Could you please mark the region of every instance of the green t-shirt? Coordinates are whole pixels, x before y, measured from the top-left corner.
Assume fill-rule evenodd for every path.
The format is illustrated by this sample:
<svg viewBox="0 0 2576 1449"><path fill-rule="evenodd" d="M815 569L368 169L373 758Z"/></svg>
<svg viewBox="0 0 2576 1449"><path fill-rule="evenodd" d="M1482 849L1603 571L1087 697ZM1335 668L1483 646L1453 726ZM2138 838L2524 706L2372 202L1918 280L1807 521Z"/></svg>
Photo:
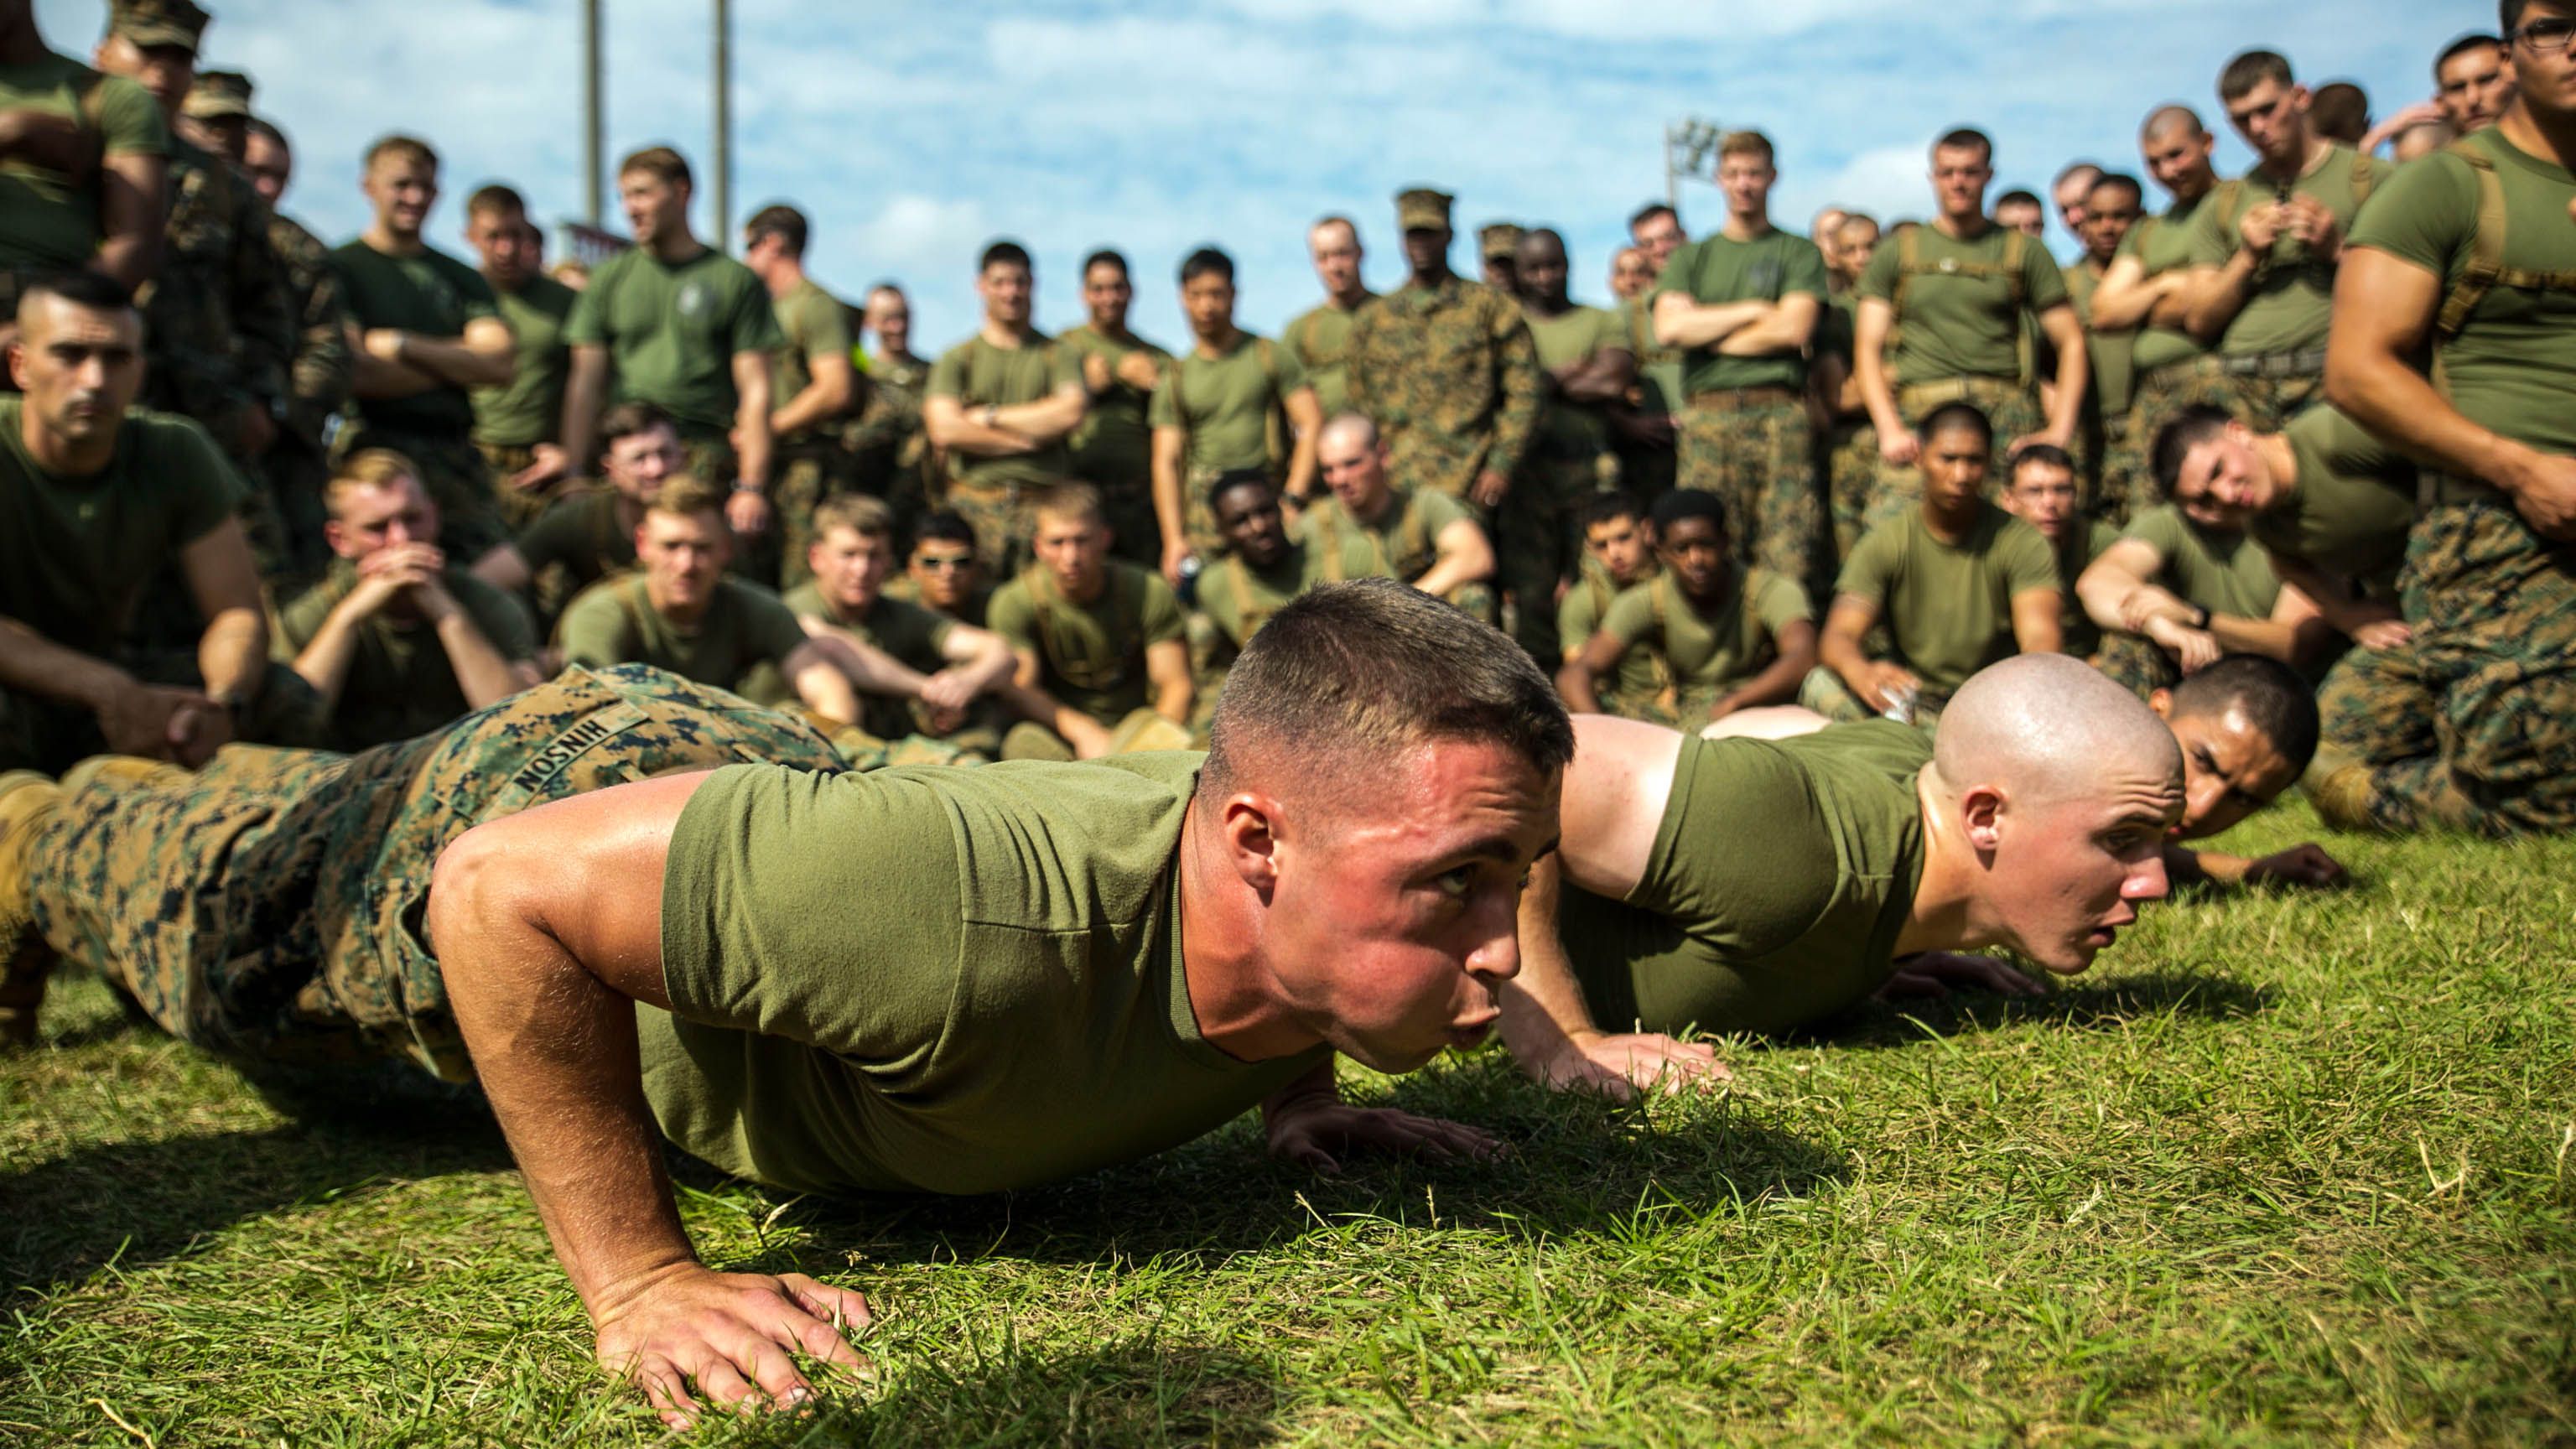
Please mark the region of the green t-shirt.
<svg viewBox="0 0 2576 1449"><path fill-rule="evenodd" d="M2101 631L2092 621L2076 593L2076 584L2085 569L2121 536L2118 529L2105 521L2079 518L2055 551L2062 602L2060 621L2062 653L2089 659L2100 647Z"/></svg>
<svg viewBox="0 0 2576 1449"><path fill-rule="evenodd" d="M1638 379L1636 411L1643 416L1665 416L1679 409L1685 401L1685 355L1682 349L1664 347L1656 343L1653 332L1649 292L1622 304L1618 312L1628 348L1637 359Z"/></svg>
<svg viewBox="0 0 2576 1449"><path fill-rule="evenodd" d="M725 437L734 424L739 401L732 370L733 357L745 353L773 354L786 346L767 288L746 267L709 248L678 264L667 263L645 248L632 248L601 263L580 295L565 328L570 345L605 347L613 373L613 401L649 401L674 416L685 438L700 440Z"/></svg>
<svg viewBox="0 0 2576 1449"><path fill-rule="evenodd" d="M1183 968L1175 856L1201 755L1173 752L1081 764L1030 763L824 775L754 764L722 770L698 787L673 830L661 902L663 976L673 1010L638 1009L644 1091L663 1133L685 1150L731 1172L795 1192L910 1191L968 1194L1027 1187L1158 1152L1215 1130L1330 1058L1325 1048L1247 1065L1201 1039Z"/></svg>
<svg viewBox="0 0 2576 1449"><path fill-rule="evenodd" d="M2147 509L2131 521L2122 537L2154 548L2163 562L2153 581L2189 603L2220 615L2257 620L2269 619L2281 587L2267 553L2249 535L2206 529L2186 518L2175 504L2167 503Z"/></svg>
<svg viewBox="0 0 2576 1449"><path fill-rule="evenodd" d="M472 267L431 247L404 257L381 252L361 239L337 247L331 255L349 317L362 329L398 329L441 341L459 339L471 321L501 316L491 285ZM475 409L467 388L443 386L402 398L353 398L351 404L366 428L438 438L465 437L474 427Z"/></svg>
<svg viewBox="0 0 2576 1449"><path fill-rule="evenodd" d="M1334 582L1357 577L1391 577L1410 584L1428 571L1438 560L1437 540L1453 523L1469 517L1465 505L1439 491L1390 489L1390 501L1374 523L1361 523L1344 508L1337 496L1319 497L1301 524L1301 538L1314 554L1323 577Z"/></svg>
<svg viewBox="0 0 2576 1449"><path fill-rule="evenodd" d="M1343 310L1327 302L1292 320L1282 337L1315 391L1322 414L1327 420L1348 408L1347 365L1351 324L1356 312ZM1373 297L1362 300L1363 307Z"/></svg>
<svg viewBox="0 0 2576 1449"><path fill-rule="evenodd" d="M995 591L989 607L989 627L1018 649L1032 651L1040 662L1040 686L1058 702L1112 728L1128 714L1151 703L1151 684L1145 666L1149 646L1185 637L1185 621L1175 594L1158 574L1111 559L1100 595L1086 605L1067 599L1047 570L1034 566Z"/></svg>
<svg viewBox="0 0 2576 1449"><path fill-rule="evenodd" d="M684 628L652 608L643 575L637 574L604 581L585 591L566 608L557 630L564 663L598 669L621 663L641 663L766 704L782 703L794 695L782 666L787 659L807 638L795 615L771 592L731 576L719 579L706 611L694 625Z"/></svg>
<svg viewBox="0 0 2576 1449"><path fill-rule="evenodd" d="M106 471L87 477L65 477L42 470L24 447L22 396L0 393L0 613L62 647L99 657L112 657L126 640L147 591L172 576L181 551L231 518L242 497L238 478L203 430L193 421L137 409L119 422L114 457Z"/></svg>
<svg viewBox="0 0 2576 1449"><path fill-rule="evenodd" d="M813 618L856 637L919 673L934 674L948 666L942 648L959 621L910 601L880 594L871 607L856 616L845 613L823 597L819 585L810 580L785 594L782 603L800 619ZM883 739L895 739L915 731L910 700L864 694L862 726Z"/></svg>
<svg viewBox="0 0 2576 1449"><path fill-rule="evenodd" d="M1624 349L1627 345L1623 321L1616 313L1586 306L1574 306L1549 318L1524 309L1541 368L1553 373L1561 368L1586 361L1606 349ZM1601 406L1555 397L1546 402L1539 421L1538 446L1543 453L1560 458L1579 458L1597 455L1611 445L1608 425Z"/></svg>
<svg viewBox="0 0 2576 1449"><path fill-rule="evenodd" d="M1319 573L1310 563L1311 553L1301 544L1291 539L1281 557L1269 570L1254 569L1237 553L1230 552L1199 576L1195 596L1199 610L1215 628L1221 641L1221 651L1229 657L1240 650L1274 614L1314 585Z"/></svg>
<svg viewBox="0 0 2576 1449"><path fill-rule="evenodd" d="M780 409L813 383L811 360L818 357L850 357L852 340L843 305L808 277L772 306L784 343L772 357L772 410ZM807 443L839 432L841 419L833 416L782 442Z"/></svg>
<svg viewBox="0 0 2576 1449"><path fill-rule="evenodd" d="M1820 250L1809 240L1775 228L1752 241L1738 241L1719 231L1682 247L1670 258L1644 303L1648 306L1665 293L1684 294L1703 304L1780 300L1801 293L1822 300L1829 290ZM1723 356L1713 347L1688 350L1683 384L1688 393L1759 387L1805 388L1807 360L1797 351L1754 357Z"/></svg>
<svg viewBox="0 0 2576 1449"><path fill-rule="evenodd" d="M2012 230L1991 224L1973 240L1958 240L1928 224L1900 230L1880 245L1858 281L1859 296L1891 303L1895 310L1894 377L1899 386L1977 377L2019 380L2025 320L2070 301L2062 273L2045 248ZM2006 265L2018 254L2017 269Z"/></svg>
<svg viewBox="0 0 2576 1449"><path fill-rule="evenodd" d="M474 389L471 394L475 440L497 446L524 447L557 440L570 358L564 329L579 294L553 278L535 275L516 293L494 289L500 317L512 328L517 365L511 382L504 387Z"/></svg>
<svg viewBox="0 0 2576 1449"><path fill-rule="evenodd" d="M1139 337L1133 345L1113 340L1088 323L1061 333L1054 340L1056 349L1070 359L1079 377L1084 357L1097 353L1113 372L1108 390L1090 398L1082 424L1068 440L1073 475L1106 486L1146 487L1150 482L1151 462L1148 411L1150 399L1160 394L1138 389L1114 374L1117 364L1130 353L1142 351L1166 371L1171 366L1171 353Z"/></svg>
<svg viewBox="0 0 2576 1449"><path fill-rule="evenodd" d="M2460 334L2438 345L2442 374L2453 405L2468 419L2550 455L2576 455L2576 288L2541 291L2498 284L2478 303ZM2476 167L2456 153L2439 152L2407 167L2387 182L2349 233L2349 245L2383 252L2439 276L2447 289L2459 283L2474 256L2481 185ZM2523 152L2490 127L2459 143L2489 158L2504 200L2506 220L2502 262L2507 268L2576 278L2576 227L2569 210L2576 202L2576 176L2564 167Z"/></svg>
<svg viewBox="0 0 2576 1449"><path fill-rule="evenodd" d="M1670 794L1640 883L1621 901L1570 888L1561 897L1559 934L1596 1022L1606 1030L1775 1032L1817 1019L1858 1001L1887 981L1921 876L1925 847L1915 779L1932 754L1929 736L1905 724L1873 721L1836 726L1790 741L1683 739ZM1747 830L1758 831L1759 848L1747 848Z"/></svg>
<svg viewBox="0 0 2576 1449"><path fill-rule="evenodd" d="M1033 329L1021 347L999 349L979 334L948 350L933 365L926 396L953 398L968 412L990 405L1005 407L1044 400L1065 387L1082 385L1079 357ZM1012 483L1046 485L1070 475L1070 451L1061 440L1022 454L982 457L952 448L949 455L951 473L960 481L997 486Z"/></svg>
<svg viewBox="0 0 2576 1449"><path fill-rule="evenodd" d="M98 136L98 156L170 155L171 143L158 102L133 79L106 76L66 56L46 51L32 64L0 66L0 111L24 111L75 119ZM79 181L20 156L0 157L0 267L33 271L74 270L87 266L102 240L100 170L94 164Z"/></svg>
<svg viewBox="0 0 2576 1449"><path fill-rule="evenodd" d="M606 486L593 486L559 497L521 532L515 544L533 576L560 566L570 588L579 590L604 578L636 568L635 530L622 525L617 513L617 492Z"/></svg>
<svg viewBox="0 0 2576 1449"><path fill-rule="evenodd" d="M2287 495L2249 521L2248 533L2272 554L2304 561L2330 576L2358 582L2375 596L2392 599L2416 510L2417 478L2415 465L2330 405L2320 404L2302 411L2283 431L2292 449L2297 477Z"/></svg>
<svg viewBox="0 0 2576 1449"><path fill-rule="evenodd" d="M2218 350L2227 357L2249 357L2300 352L2323 346L2330 328L2335 267L2317 260L2304 242L2285 235L2277 240L2259 267L2250 297L2223 334ZM2258 169L2233 182L2222 183L2194 215L2190 240L2192 263L2204 267L2223 266L2242 244L2238 224L2249 209L2282 196L2281 188ZM2336 144L2287 191L2323 202L2348 237L2361 206L2354 177L2364 168L2375 182L2387 180L2395 168L2375 158L2361 158L2352 148Z"/></svg>
<svg viewBox="0 0 2576 1449"><path fill-rule="evenodd" d="M2106 332L2093 328L2093 299L2101 279L2101 271L2088 260L2062 273L2079 320L2086 329L2088 359L2091 367L2091 394L2100 417L2108 421L2125 417L2130 410L2134 383L2133 348L2139 337L2134 329Z"/></svg>
<svg viewBox="0 0 2576 1449"><path fill-rule="evenodd" d="M1835 591L1876 603L1894 646L1894 657L1932 691L1953 692L1979 669L2018 652L2012 621L2011 601L2026 593L2060 588L2056 562L2043 536L2026 523L1981 500L1978 517L1956 545L1934 537L1919 506L1864 536L1846 561Z"/></svg>
<svg viewBox="0 0 2576 1449"><path fill-rule="evenodd" d="M462 718L471 709L436 629L424 619L398 620L381 610L358 628L355 652L330 720L338 749L351 751L426 734ZM442 572L441 583L486 641L513 664L534 659L538 648L533 625L518 601L453 565ZM271 652L280 663L291 663L318 634L334 610L360 582L355 565L339 559L324 579L279 611Z"/></svg>
<svg viewBox="0 0 2576 1449"><path fill-rule="evenodd" d="M1620 641L1628 654L1660 655L1681 693L1695 700L1711 700L1776 661L1778 633L1791 622L1812 621L1813 612L1805 591L1799 584L1757 567L1730 581L1725 607L1708 615L1681 593L1676 578L1669 573L1620 593L1602 622L1601 629Z"/></svg>
<svg viewBox="0 0 2576 1449"><path fill-rule="evenodd" d="M2136 259L2146 279L2193 266L2192 226L2194 218L2207 199L2206 195L2189 200L2177 200L2160 216L2142 218L2123 239L2118 255ZM2137 375L2203 356L2208 349L2182 328L2149 326L2136 333L2130 358Z"/></svg>
<svg viewBox="0 0 2576 1449"><path fill-rule="evenodd" d="M1185 475L1241 469L1275 470L1285 459L1273 455L1273 418L1284 410L1286 398L1309 384L1304 370L1292 350L1243 332L1223 355L1210 359L1195 346L1173 363L1167 361L1163 384L1152 394L1149 417L1152 427L1184 429L1183 471ZM1283 448L1288 440L1282 426L1278 439Z"/></svg>
<svg viewBox="0 0 2576 1449"><path fill-rule="evenodd" d="M1607 570L1586 553L1576 577L1559 602L1557 618L1561 662L1578 654L1600 629L1621 590ZM1606 713L1630 714L1658 697L1667 681L1659 672L1659 656L1652 651L1632 649L1622 651L1609 678L1597 680L1594 688ZM1639 585L1649 582L1658 575L1651 566Z"/></svg>

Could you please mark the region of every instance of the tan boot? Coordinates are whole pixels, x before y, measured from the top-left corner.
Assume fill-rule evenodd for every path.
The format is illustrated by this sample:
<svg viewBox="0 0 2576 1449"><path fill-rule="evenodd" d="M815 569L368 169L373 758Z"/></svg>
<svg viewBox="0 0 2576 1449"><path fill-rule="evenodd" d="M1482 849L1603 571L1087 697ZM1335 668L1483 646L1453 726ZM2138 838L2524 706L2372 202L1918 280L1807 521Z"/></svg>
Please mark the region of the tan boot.
<svg viewBox="0 0 2576 1449"><path fill-rule="evenodd" d="M0 1051L31 1046L36 1038L38 1014L53 963L52 954L34 930L29 878L35 841L64 798L63 790L50 778L32 771L12 771L0 776Z"/></svg>

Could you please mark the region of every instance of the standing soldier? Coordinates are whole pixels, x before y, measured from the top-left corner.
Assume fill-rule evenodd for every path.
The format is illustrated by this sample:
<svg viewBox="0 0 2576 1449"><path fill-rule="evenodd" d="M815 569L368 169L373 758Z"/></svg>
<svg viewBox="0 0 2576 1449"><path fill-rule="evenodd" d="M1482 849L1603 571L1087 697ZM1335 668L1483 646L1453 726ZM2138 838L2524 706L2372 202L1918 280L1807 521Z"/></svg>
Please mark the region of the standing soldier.
<svg viewBox="0 0 2576 1449"><path fill-rule="evenodd" d="M2205 344L2215 346L2241 402L2240 416L2259 432L2275 432L2320 396L2337 273L2345 238L2364 201L2395 168L2316 133L2309 120L2310 93L2295 82L2288 60L2273 51L2255 50L2236 56L2221 73L2218 90L2231 122L2260 159L2243 178L2219 184L2194 219L2190 236L2193 269L2187 326Z"/></svg>
<svg viewBox="0 0 2576 1449"><path fill-rule="evenodd" d="M2164 214L2140 219L2129 232L2092 295L2090 326L2104 330L2136 329L2131 346L2131 419L2124 438L2111 442L2104 466L2106 501L2134 513L2162 500L2147 453L2163 429L2194 407L2237 408L2236 395L2218 361L2187 326L2193 292L2192 237L2195 218L2218 184L2211 160L2214 141L2195 112L2183 106L2165 106L2148 115L2139 142L2149 173L2173 200Z"/></svg>
<svg viewBox="0 0 2576 1449"><path fill-rule="evenodd" d="M2126 236L2140 219L2144 191L2136 178L2120 173L2099 173L2081 206L2084 255L2064 276L2080 322L2085 326L2091 379L2082 422L2085 444L2079 455L2098 472L2093 489L2093 515L2124 521L2133 511L2129 500L2133 485L2127 475L2113 475L2106 462L2113 451L2126 449L2133 394L2135 328L2103 326L2094 313L2099 289Z"/></svg>
<svg viewBox="0 0 2576 1449"><path fill-rule="evenodd" d="M1127 261L1118 251L1103 249L1084 259L1081 282L1088 322L1058 335L1055 345L1078 361L1088 401L1082 425L1069 438L1071 474L1093 484L1106 510L1116 557L1151 569L1161 564L1173 541L1159 525L1152 476L1148 403L1172 362L1170 352L1132 332L1127 322L1134 289Z"/></svg>
<svg viewBox="0 0 2576 1449"><path fill-rule="evenodd" d="M1366 288L1362 276L1363 249L1354 223L1338 215L1321 219L1310 229L1308 241L1313 267L1326 292L1324 302L1290 322L1283 338L1314 388L1322 416L1332 417L1348 408L1347 365L1351 331L1357 310L1375 298ZM1291 496L1288 501L1301 507L1307 500Z"/></svg>
<svg viewBox="0 0 2576 1449"><path fill-rule="evenodd" d="M809 241L809 222L796 208L774 204L755 213L744 226L743 260L768 291L785 344L775 355L770 414L779 520L745 572L792 587L809 578L814 508L853 486L841 421L854 410L860 389L844 307L807 274L802 263Z"/></svg>
<svg viewBox="0 0 2576 1449"><path fill-rule="evenodd" d="M1455 276L1449 266L1451 195L1417 187L1396 197L1409 273L1407 284L1361 311L1352 326L1348 388L1351 407L1376 421L1399 487L1470 501L1488 514L1505 499L1534 432L1542 396L1534 343L1517 304L1507 295Z"/></svg>
<svg viewBox="0 0 2576 1449"><path fill-rule="evenodd" d="M853 357L867 379L865 406L844 432L858 489L887 500L900 525L905 525L924 508L932 450L922 428L922 402L932 364L909 349L911 317L908 299L899 286L884 282L869 290L862 313L862 331L877 338L874 354Z"/></svg>
<svg viewBox="0 0 2576 1449"><path fill-rule="evenodd" d="M944 353L932 371L923 406L924 427L932 443L947 456L947 474L940 504L965 516L976 533L987 573L996 578L1011 578L1028 555L1032 519L1026 506L1038 493L1067 479L1071 465L1065 439L1080 426L1089 401L1078 361L1032 325L1033 268L1025 248L1003 239L988 246L979 259L977 289L986 313L978 333Z"/></svg>
<svg viewBox="0 0 2576 1449"><path fill-rule="evenodd" d="M1846 211L1830 233L1815 238L1827 268L1828 290L1810 351L1810 387L1818 430L1818 483L1826 498L1837 568L1857 542L1880 467L1875 431L1854 370L1859 277L1866 269L1882 237L1879 222L1867 213Z"/></svg>
<svg viewBox="0 0 2576 1449"><path fill-rule="evenodd" d="M2336 667L2323 692L2326 743L2308 780L2321 816L2341 828L2563 832L2576 827L2576 481L2576 203L2576 0L2510 0L2502 7L2519 96L2498 123L2396 175L2357 226L2337 288L2327 387L2334 406L2428 466L2419 491L2431 504L2414 525L2407 552L2409 642L2388 650L2352 650ZM2431 380L2417 369L2429 346Z"/></svg>
<svg viewBox="0 0 2576 1449"><path fill-rule="evenodd" d="M1515 601L1514 636L1542 667L1556 664L1560 651L1555 618L1559 587L1575 574L1580 554L1581 510L1591 497L1615 485L1617 469L1605 409L1625 398L1636 368L1617 314L1572 303L1567 286L1570 268L1561 236L1549 228L1525 233L1513 269L1545 382L1546 402L1538 431L1517 483L1495 519L1499 582Z"/></svg>
<svg viewBox="0 0 2576 1449"><path fill-rule="evenodd" d="M1185 259L1179 272L1183 309L1194 338L1190 351L1165 366L1163 382L1151 399L1154 503L1160 522L1161 550L1157 562L1166 581L1178 586L1192 557L1207 565L1225 552L1227 542L1214 513L1216 480L1231 472L1254 471L1301 497L1313 490L1315 440L1323 419L1295 354L1235 326L1234 264L1223 251L1203 247Z"/></svg>
<svg viewBox="0 0 2576 1449"><path fill-rule="evenodd" d="M9 138L0 142L0 342L14 332L18 289L36 275L90 268L133 290L149 280L157 268L163 231L170 138L165 114L150 91L125 75L105 75L46 47L29 0L0 4L0 115L9 120Z"/></svg>
<svg viewBox="0 0 2576 1449"><path fill-rule="evenodd" d="M1662 344L1656 339L1649 298L1655 283L1685 239L1676 211L1664 203L1650 203L1630 217L1629 230L1644 285L1635 295L1623 297L1621 316L1628 346L1637 368L1626 403L1608 414L1617 440L1624 486L1648 504L1674 486L1678 464L1675 414L1683 404L1683 349Z"/></svg>
<svg viewBox="0 0 2576 1449"><path fill-rule="evenodd" d="M1998 475L2013 450L2030 441L2070 448L2090 370L2082 335L2056 262L2029 236L1986 216L1982 198L1993 177L1991 140L1982 132L1962 128L1943 135L1932 147L1932 177L1940 214L1930 225L1901 228L1877 251L1861 282L1855 341L1855 371L1876 429L1882 466L1878 494L1864 513L1864 533L1904 515L1921 492L1916 425L1932 410L1952 402L1968 401L1990 418ZM2058 356L2050 403L2043 414L2029 321L2034 322Z"/></svg>
<svg viewBox="0 0 2576 1449"><path fill-rule="evenodd" d="M496 183L479 188L468 200L465 235L514 341L515 366L508 385L473 389L474 439L493 475L501 514L514 529L523 529L543 513L557 491L538 458L538 447L557 444L571 357L564 331L578 294L541 270L541 238L518 191Z"/></svg>
<svg viewBox="0 0 2576 1449"><path fill-rule="evenodd" d="M1479 228L1477 235L1482 280L1488 286L1508 294L1517 293L1516 255L1525 232L1517 224L1495 221Z"/></svg>
<svg viewBox="0 0 2576 1449"><path fill-rule="evenodd" d="M1815 243L1772 226L1766 207L1777 176L1772 144L1757 131L1737 131L1720 138L1718 183L1728 202L1728 219L1721 230L1673 254L1651 295L1657 341L1686 349L1677 484L1719 495L1739 565L1756 565L1804 590L1820 585L1827 537L1823 499L1816 478L1805 349L1815 332L1828 284L1821 254Z"/></svg>

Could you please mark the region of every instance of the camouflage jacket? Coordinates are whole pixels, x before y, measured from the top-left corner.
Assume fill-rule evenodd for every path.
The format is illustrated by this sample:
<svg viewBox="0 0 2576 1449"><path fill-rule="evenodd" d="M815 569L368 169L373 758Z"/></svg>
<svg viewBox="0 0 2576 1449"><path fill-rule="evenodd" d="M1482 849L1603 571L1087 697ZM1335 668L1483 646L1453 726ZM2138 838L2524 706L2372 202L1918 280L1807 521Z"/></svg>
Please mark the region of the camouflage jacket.
<svg viewBox="0 0 2576 1449"><path fill-rule="evenodd" d="M1429 292L1403 287L1360 307L1348 343L1348 404L1377 421L1389 452L1391 478L1399 486L1463 495L1482 470L1514 475L1532 440L1542 405L1542 381L1534 343L1517 302L1497 290L1453 276Z"/></svg>
<svg viewBox="0 0 2576 1449"><path fill-rule="evenodd" d="M344 407L352 393L355 362L349 345L340 279L329 261L329 249L298 223L281 214L272 214L269 229L270 244L285 277L288 304L297 329L288 380L286 432L319 453L329 417Z"/></svg>
<svg viewBox="0 0 2576 1449"><path fill-rule="evenodd" d="M147 321L145 404L194 418L229 449L237 442L242 412L266 408L286 394L286 378L297 340L285 280L269 238L269 210L238 171L222 160L174 136L169 169L170 203L161 270L137 297Z"/></svg>

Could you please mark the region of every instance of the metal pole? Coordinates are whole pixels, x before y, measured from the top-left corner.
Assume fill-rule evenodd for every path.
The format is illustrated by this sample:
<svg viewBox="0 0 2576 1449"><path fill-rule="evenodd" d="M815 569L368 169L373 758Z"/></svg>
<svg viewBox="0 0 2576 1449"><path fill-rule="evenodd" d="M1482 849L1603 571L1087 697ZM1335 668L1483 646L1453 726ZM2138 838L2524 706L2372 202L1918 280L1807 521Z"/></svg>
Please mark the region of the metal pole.
<svg viewBox="0 0 2576 1449"><path fill-rule="evenodd" d="M582 101L584 116L584 190L587 224L598 229L603 223L605 201L602 180L604 77L601 40L601 0L584 0L582 13L583 59Z"/></svg>
<svg viewBox="0 0 2576 1449"><path fill-rule="evenodd" d="M1668 121L1664 127L1664 139L1663 154L1666 183L1667 204L1678 214L1678 181L1674 163L1675 127Z"/></svg>
<svg viewBox="0 0 2576 1449"><path fill-rule="evenodd" d="M713 0L713 106L714 154L712 166L714 201L714 246L721 252L729 254L733 237L731 230L731 129L730 106L729 0Z"/></svg>

